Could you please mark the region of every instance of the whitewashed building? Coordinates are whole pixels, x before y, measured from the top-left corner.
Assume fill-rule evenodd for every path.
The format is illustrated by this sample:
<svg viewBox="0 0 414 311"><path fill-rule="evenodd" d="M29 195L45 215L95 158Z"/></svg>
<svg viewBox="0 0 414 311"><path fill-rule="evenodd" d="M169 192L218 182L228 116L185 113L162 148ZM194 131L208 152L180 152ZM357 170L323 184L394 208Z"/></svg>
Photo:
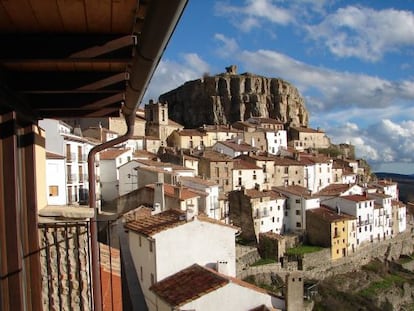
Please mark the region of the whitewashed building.
<svg viewBox="0 0 414 311"><path fill-rule="evenodd" d="M374 199L369 198L367 195L350 195L346 196L342 196L330 199L325 201L324 204L335 210L339 210L351 215L355 216L357 219L357 232L356 230L357 246L358 246L365 242L372 242L374 239Z"/></svg>
<svg viewBox="0 0 414 311"><path fill-rule="evenodd" d="M231 310L235 311L250 310L285 310L285 299L271 294L265 290L235 278L232 278L208 268L195 264L168 277L153 285L150 289L156 296L157 305L155 309L159 311L182 310L196 310L200 311L223 310Z"/></svg>
<svg viewBox="0 0 414 311"><path fill-rule="evenodd" d="M241 159L236 159L233 161L232 180L232 190L239 190L243 187L247 189L251 189L264 184L264 174L263 169L259 167L255 164Z"/></svg>
<svg viewBox="0 0 414 311"><path fill-rule="evenodd" d="M100 173L101 197L103 201L109 201L113 200L119 196L119 167L128 162L132 160L132 150L128 149L108 149L100 153Z"/></svg>
<svg viewBox="0 0 414 311"><path fill-rule="evenodd" d="M66 184L65 157L61 155L49 152L46 152L46 175L47 197L47 205L67 205L67 197Z"/></svg>
<svg viewBox="0 0 414 311"><path fill-rule="evenodd" d="M275 154L273 155L279 154L280 150L282 149L286 149L287 147L287 132L284 130L280 130L274 131L270 130L266 130L265 133L267 144L267 150L269 154Z"/></svg>
<svg viewBox="0 0 414 311"><path fill-rule="evenodd" d="M319 196L311 194L308 189L297 185L289 185L291 186L277 187L273 187L272 190L282 194L287 197L286 208L284 212L284 217L283 232L301 232L306 230L306 210L312 209L320 207L320 200Z"/></svg>
<svg viewBox="0 0 414 311"><path fill-rule="evenodd" d="M218 142L213 145L212 148L214 151L222 153L231 157L234 158L241 155L248 155L249 153L256 152L257 148L254 147L244 142L243 142L241 138L238 138L233 141L234 140L220 141Z"/></svg>
<svg viewBox="0 0 414 311"><path fill-rule="evenodd" d="M223 213L220 208L219 199L219 185L209 180L196 177L180 177L179 180L182 186L186 187L193 190L201 191L207 195L200 197L199 207L199 211L205 213L209 217L217 220L221 220L221 216Z"/></svg>
<svg viewBox="0 0 414 311"><path fill-rule="evenodd" d="M235 235L239 230L235 227L223 224L206 217L194 217L190 214L175 210L168 210L158 214L142 218L138 221L130 221L124 227L129 230L129 246L138 276L149 310L157 310L158 300L150 288L154 284L194 264L219 269L221 273L234 277L236 273Z"/></svg>

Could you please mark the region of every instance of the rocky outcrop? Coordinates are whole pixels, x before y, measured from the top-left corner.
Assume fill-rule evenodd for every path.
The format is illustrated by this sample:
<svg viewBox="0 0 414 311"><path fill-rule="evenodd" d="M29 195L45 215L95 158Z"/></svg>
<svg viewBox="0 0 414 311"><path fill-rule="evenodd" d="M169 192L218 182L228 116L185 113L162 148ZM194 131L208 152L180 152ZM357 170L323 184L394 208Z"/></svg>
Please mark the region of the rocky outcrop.
<svg viewBox="0 0 414 311"><path fill-rule="evenodd" d="M278 78L269 78L249 73L237 74L236 66L227 67L227 72L213 76L206 76L201 79L190 81L179 87L158 97L160 102L167 102L169 107L169 118L189 128L194 128L206 124L230 124L237 121L243 121L251 117L270 117L295 126L307 126L309 116L303 100L296 87L285 81Z"/></svg>

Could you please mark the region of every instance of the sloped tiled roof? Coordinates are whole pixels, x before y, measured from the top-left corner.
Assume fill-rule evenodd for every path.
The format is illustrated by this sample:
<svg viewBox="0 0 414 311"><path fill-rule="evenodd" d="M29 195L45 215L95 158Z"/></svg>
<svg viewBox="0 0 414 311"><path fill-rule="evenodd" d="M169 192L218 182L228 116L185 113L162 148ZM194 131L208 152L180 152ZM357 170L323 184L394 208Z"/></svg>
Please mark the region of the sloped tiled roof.
<svg viewBox="0 0 414 311"><path fill-rule="evenodd" d="M350 215L342 212L339 213L327 207L328 206L321 205L321 207L320 208L310 209L305 212L316 215L319 217L319 218L329 222L334 222L346 220L352 220L357 218L355 217Z"/></svg>
<svg viewBox="0 0 414 311"><path fill-rule="evenodd" d="M347 196L342 196L341 198L351 201L356 202L361 202L365 201L374 200L364 195L349 195Z"/></svg>
<svg viewBox="0 0 414 311"><path fill-rule="evenodd" d="M239 159L234 160L234 164L233 168L236 170L250 169L251 170L260 170L261 168L254 164L254 163Z"/></svg>
<svg viewBox="0 0 414 311"><path fill-rule="evenodd" d="M316 194L321 195L339 195L344 192L350 189L352 185L346 184L330 184L321 190Z"/></svg>
<svg viewBox="0 0 414 311"><path fill-rule="evenodd" d="M55 160L65 159L65 156L58 154L47 151L46 152L46 159L57 159Z"/></svg>
<svg viewBox="0 0 414 311"><path fill-rule="evenodd" d="M152 291L171 306L179 306L187 303L215 290L229 284L229 280L224 277L202 267L199 265L195 264L174 274L164 279L150 287Z"/></svg>
<svg viewBox="0 0 414 311"><path fill-rule="evenodd" d="M217 183L213 181L208 179L204 179L199 177L195 177L183 176L184 177L180 177L180 180L190 181L195 183L197 184L201 184L207 186L217 186Z"/></svg>
<svg viewBox="0 0 414 311"><path fill-rule="evenodd" d="M178 135L181 136L206 136L208 135L204 132L202 132L197 129L183 129L179 131L178 130Z"/></svg>
<svg viewBox="0 0 414 311"><path fill-rule="evenodd" d="M112 150L107 150L103 151L99 154L100 156L100 160L113 160L117 158L119 156L130 150L128 149L114 149Z"/></svg>
<svg viewBox="0 0 414 311"><path fill-rule="evenodd" d="M307 188L297 185L288 185L290 186L286 186L272 187L272 190L277 192L293 194L294 195L301 196L305 198L310 198L315 197L315 196L311 194L311 193Z"/></svg>
<svg viewBox="0 0 414 311"><path fill-rule="evenodd" d="M223 287L230 283L232 283L261 293L271 295L267 291L254 285L230 276L223 275L211 269L195 264L187 268L158 282L149 288L152 291L171 306L177 307L199 298L213 291ZM228 297L234 299L235 297Z"/></svg>
<svg viewBox="0 0 414 311"><path fill-rule="evenodd" d="M171 209L155 215L140 218L138 221L134 220L127 223L125 225L126 228L138 233L148 236L151 236L162 231L179 226L186 223L185 212L175 209Z"/></svg>
<svg viewBox="0 0 414 311"><path fill-rule="evenodd" d="M175 186L168 184L164 184L164 194L167 196L177 198L175 193L176 189L181 188L180 191L180 197L177 199L184 200L188 200L188 199L200 197L202 195L207 195L206 193L202 193L198 191L196 192L186 187L181 187ZM149 188L154 189L156 185L152 184L146 185L146 187Z"/></svg>

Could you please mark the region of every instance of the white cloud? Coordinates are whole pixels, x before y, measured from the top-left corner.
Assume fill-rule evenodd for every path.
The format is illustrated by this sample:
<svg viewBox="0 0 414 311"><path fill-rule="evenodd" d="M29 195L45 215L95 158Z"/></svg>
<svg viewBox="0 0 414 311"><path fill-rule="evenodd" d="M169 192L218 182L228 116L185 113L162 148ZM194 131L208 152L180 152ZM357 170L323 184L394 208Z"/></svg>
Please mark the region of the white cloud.
<svg viewBox="0 0 414 311"><path fill-rule="evenodd" d="M217 2L215 6L215 11L216 15L230 17L230 20L234 26L245 32L251 31L253 28L257 28L261 26L263 22L269 22L280 25L287 25L294 22L294 16L290 10L276 5L272 0L246 0L244 6L240 6L230 5L226 2Z"/></svg>
<svg viewBox="0 0 414 311"><path fill-rule="evenodd" d="M243 51L238 55L238 59L244 66L247 71L259 73L273 77L279 76L288 81L292 82L300 90L302 94L306 94L308 100L307 105L313 114L334 112L340 110L349 110L357 107L354 114L362 114L364 109L388 109L392 104L394 111L387 111L390 113L405 113L394 108L398 105L403 105L412 106L412 101L414 101L414 81L407 80L398 82L391 81L370 75L346 72L341 72L321 67L309 65L277 52L268 50L259 50L257 51Z"/></svg>
<svg viewBox="0 0 414 311"><path fill-rule="evenodd" d="M326 16L322 22L317 25L309 25L304 28L308 31L309 38L322 42L333 54L339 57L354 57L373 62L380 60L386 53L393 52L400 52L402 48L410 47L414 46L414 13L412 12L392 9L376 10L370 8L351 6L338 9L336 12Z"/></svg>
<svg viewBox="0 0 414 311"><path fill-rule="evenodd" d="M182 63L169 60L161 60L156 70L142 101L143 105L151 99L157 100L160 95L177 87L190 80L198 79L210 71L210 66L196 54L192 53L182 54Z"/></svg>
<svg viewBox="0 0 414 311"><path fill-rule="evenodd" d="M333 127L326 130L328 136L331 136L334 143L348 142L354 144L356 148L356 152L359 157L364 158L370 162L374 163L393 162L407 162L414 163L414 137L412 134L414 130L414 120L404 121L398 124L388 119L384 119L364 129L359 128L356 124L348 123L339 127Z"/></svg>
<svg viewBox="0 0 414 311"><path fill-rule="evenodd" d="M237 42L234 38L230 38L222 34L218 33L217 32L214 36L215 40L219 41L220 45L217 49L216 52L218 56L225 58L233 55L238 49L239 48Z"/></svg>

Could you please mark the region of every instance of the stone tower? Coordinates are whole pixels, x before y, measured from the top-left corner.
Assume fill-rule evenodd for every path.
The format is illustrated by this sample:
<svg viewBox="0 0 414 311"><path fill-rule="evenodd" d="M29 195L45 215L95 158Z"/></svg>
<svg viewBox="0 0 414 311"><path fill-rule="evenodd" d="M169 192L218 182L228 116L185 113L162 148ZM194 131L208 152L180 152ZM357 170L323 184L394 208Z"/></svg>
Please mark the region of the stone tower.
<svg viewBox="0 0 414 311"><path fill-rule="evenodd" d="M151 136L159 138L162 142L166 141L167 130L168 124L168 103L158 103L160 102L154 103L151 99L149 103L145 105L145 121L146 119L145 134L147 136Z"/></svg>
<svg viewBox="0 0 414 311"><path fill-rule="evenodd" d="M288 311L302 311L304 306L303 302L304 290L304 286L303 277L302 273L297 271L298 272L292 272L286 275L285 281L286 291L285 295L286 309Z"/></svg>

